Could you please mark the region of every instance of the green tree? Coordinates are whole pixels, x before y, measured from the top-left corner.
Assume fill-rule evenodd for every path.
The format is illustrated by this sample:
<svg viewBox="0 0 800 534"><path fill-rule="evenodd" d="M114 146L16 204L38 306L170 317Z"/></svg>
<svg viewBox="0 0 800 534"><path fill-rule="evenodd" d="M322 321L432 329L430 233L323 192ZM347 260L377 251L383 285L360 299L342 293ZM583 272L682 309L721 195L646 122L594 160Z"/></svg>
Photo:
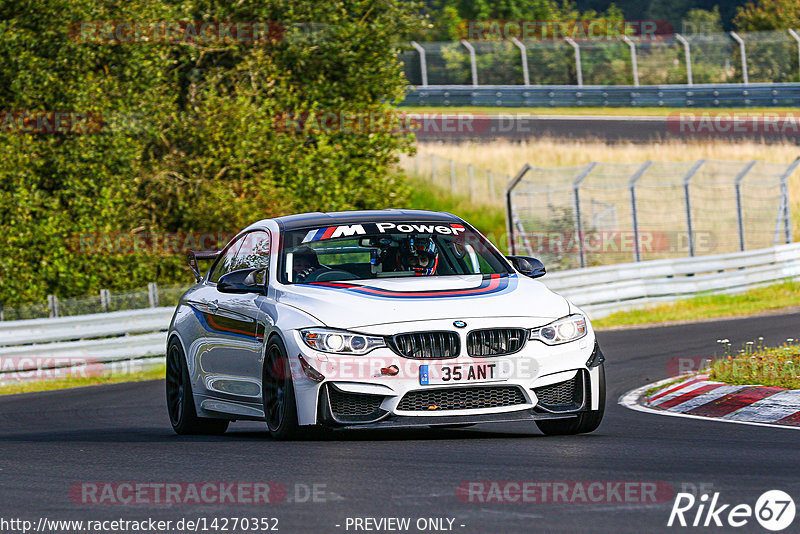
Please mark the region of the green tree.
<svg viewBox="0 0 800 534"><path fill-rule="evenodd" d="M336 128L289 132L279 127L281 116L335 110L376 116L391 115L393 104L404 96L405 79L397 59L397 45L422 23L416 5L402 0L335 0L323 3L310 0L169 3L157 0L122 2L83 0L0 0L0 107L6 119L20 116L17 112L77 111L108 119L128 118L126 130L104 128L100 133L20 134L18 124L5 121L0 136L0 228L0 301L8 305L39 300L50 292L62 297L141 286L150 281L187 283L189 279L182 256L128 252L107 241L99 250L96 234L183 232L232 232L255 220L299 210L378 208L397 203L406 191L392 170L398 152L411 150L411 137L386 128L352 133ZM218 42L168 43L86 42L76 38L69 22L118 21L274 21L287 30L262 43Z"/></svg>
<svg viewBox="0 0 800 534"><path fill-rule="evenodd" d="M738 8L734 21L737 28L742 31L761 31L795 29L800 28L800 4L795 0L758 0L757 3L749 2L743 7Z"/></svg>

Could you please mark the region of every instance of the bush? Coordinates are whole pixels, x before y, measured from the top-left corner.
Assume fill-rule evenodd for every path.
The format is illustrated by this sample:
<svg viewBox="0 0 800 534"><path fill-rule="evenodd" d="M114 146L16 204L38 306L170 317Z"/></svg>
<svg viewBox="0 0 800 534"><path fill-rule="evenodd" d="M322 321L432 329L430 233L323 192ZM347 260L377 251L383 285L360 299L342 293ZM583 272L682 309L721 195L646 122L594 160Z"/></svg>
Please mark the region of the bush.
<svg viewBox="0 0 800 534"><path fill-rule="evenodd" d="M96 3L88 0L46 0L33 11L7 2L0 9L0 111L76 111L104 119L124 117L132 127L122 132L77 133L49 134L15 133L15 123L2 121L0 176L0 226L5 237L0 244L0 301L10 305L40 300L48 293L66 297L110 289L141 287L151 280L166 284L190 279L181 256L148 253L131 254L111 248L94 254L75 246L78 236L97 233L232 232L255 220L297 211L379 208L400 203L407 191L391 171L399 151L410 151L410 137L389 131L354 134L335 131L283 132L276 125L281 114L325 110L353 110L363 113L387 113L404 94L405 82L394 45L420 24L415 5L398 0L375 3L364 0L243 2L233 4L169 3L147 0ZM71 21L155 21L280 21L287 33L263 43L211 43L175 44L80 42L69 33ZM4 119L19 117L5 112Z"/></svg>

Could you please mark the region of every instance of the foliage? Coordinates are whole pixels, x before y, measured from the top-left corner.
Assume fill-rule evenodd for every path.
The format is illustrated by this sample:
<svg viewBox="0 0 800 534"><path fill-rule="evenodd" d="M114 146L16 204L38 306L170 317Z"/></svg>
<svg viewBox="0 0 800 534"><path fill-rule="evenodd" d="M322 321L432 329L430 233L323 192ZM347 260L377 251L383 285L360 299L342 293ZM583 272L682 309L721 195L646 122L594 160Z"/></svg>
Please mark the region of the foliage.
<svg viewBox="0 0 800 534"><path fill-rule="evenodd" d="M230 232L258 219L301 210L379 208L400 203L407 191L392 171L398 153L411 150L411 138L386 129L353 133L336 129L288 131L278 127L280 116L333 110L381 115L390 114L394 103L404 96L405 80L396 59L397 45L422 23L415 4L398 0L377 3L366 0L240 2L225 4L196 1L169 3L153 0L125 2L78 0L0 1L0 111L72 111L94 114L107 122L99 133L17 134L7 122L0 136L0 226L6 238L0 244L0 301L9 305L40 300L48 293L64 297L141 286L152 280L167 284L189 276L179 255L115 252L89 253L73 246L77 235L113 233ZM82 42L70 33L70 21L279 21L286 34L258 43L235 41L173 43ZM125 118L123 131L108 129L109 118Z"/></svg>
<svg viewBox="0 0 800 534"><path fill-rule="evenodd" d="M748 342L736 354L731 354L728 344L728 354L713 362L710 373L710 378L735 385L759 385L781 387L792 389L800 389L800 346L795 344L796 339L789 339L778 347L764 347L762 338L757 342Z"/></svg>
<svg viewBox="0 0 800 534"><path fill-rule="evenodd" d="M738 8L734 21L738 29L742 31L755 31L784 30L788 28L800 29L800 4L795 0L757 0L757 3L750 1L744 6Z"/></svg>

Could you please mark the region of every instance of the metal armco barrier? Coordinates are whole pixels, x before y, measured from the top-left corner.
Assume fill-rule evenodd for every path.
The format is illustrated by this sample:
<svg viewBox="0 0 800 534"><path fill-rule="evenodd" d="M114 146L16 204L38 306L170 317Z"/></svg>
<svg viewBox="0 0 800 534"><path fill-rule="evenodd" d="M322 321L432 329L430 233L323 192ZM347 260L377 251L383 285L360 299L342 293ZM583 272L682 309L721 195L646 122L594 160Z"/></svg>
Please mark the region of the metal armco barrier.
<svg viewBox="0 0 800 534"><path fill-rule="evenodd" d="M697 107L705 108L724 107L771 107L800 105L800 83L761 83L739 84L715 84L630 86L579 86L569 85L557 86L481 85L453 85L414 87L408 89L403 106L476 106L531 107Z"/></svg>
<svg viewBox="0 0 800 534"><path fill-rule="evenodd" d="M58 318L50 318L1 322L0 327L0 382L19 379L21 375L30 374L33 379L41 372L50 369L84 367L88 365L116 363L149 358L164 358L167 330L174 310L172 306Z"/></svg>
<svg viewBox="0 0 800 534"><path fill-rule="evenodd" d="M582 308L595 319L616 312L689 297L702 293L716 293L739 292L788 279L800 278L800 242L770 248L728 254L710 255L699 257L663 260L576 269L548 274L540 280L551 289L563 295Z"/></svg>

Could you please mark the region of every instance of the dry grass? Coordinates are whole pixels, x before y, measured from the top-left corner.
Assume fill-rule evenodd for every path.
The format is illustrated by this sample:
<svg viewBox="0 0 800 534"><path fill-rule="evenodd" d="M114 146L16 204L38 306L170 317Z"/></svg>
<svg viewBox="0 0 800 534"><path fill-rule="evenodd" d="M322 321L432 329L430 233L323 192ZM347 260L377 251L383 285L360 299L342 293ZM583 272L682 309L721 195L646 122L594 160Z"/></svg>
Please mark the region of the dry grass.
<svg viewBox="0 0 800 534"><path fill-rule="evenodd" d="M633 163L648 161L695 161L699 159L710 159L740 161L758 160L780 163L790 163L800 155L800 147L791 144L765 145L751 142L743 143L734 143L718 141L686 143L670 142L647 144L620 143L610 144L599 141L573 141L553 139L544 139L529 142L519 143L500 141L485 143L442 144L438 143L420 143L418 147L420 151L433 154L462 163L471 163L477 167L486 168L513 175L527 162L536 167L553 167L582 165L593 161Z"/></svg>

